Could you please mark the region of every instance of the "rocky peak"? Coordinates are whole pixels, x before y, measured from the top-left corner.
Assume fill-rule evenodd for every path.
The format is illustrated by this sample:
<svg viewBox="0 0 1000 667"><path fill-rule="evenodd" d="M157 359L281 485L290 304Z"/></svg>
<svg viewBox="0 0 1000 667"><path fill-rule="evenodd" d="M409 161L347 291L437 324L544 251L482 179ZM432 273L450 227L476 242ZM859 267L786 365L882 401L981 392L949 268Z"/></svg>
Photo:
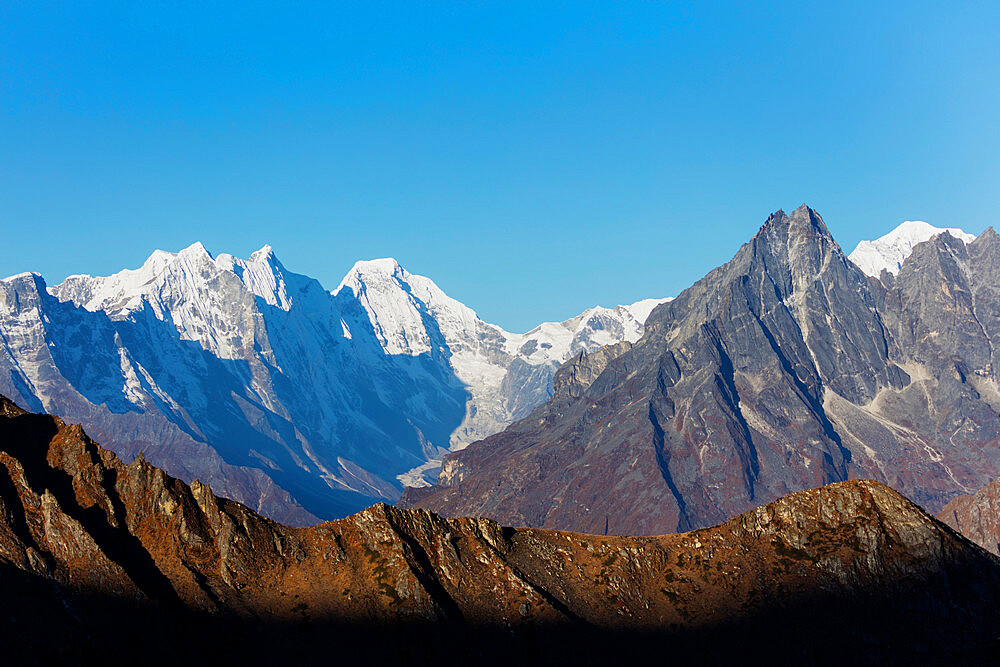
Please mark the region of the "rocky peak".
<svg viewBox="0 0 1000 667"><path fill-rule="evenodd" d="M789 217L793 226L802 229L806 229L827 237L832 238L821 216L807 205L803 203L792 212Z"/></svg>
<svg viewBox="0 0 1000 667"><path fill-rule="evenodd" d="M616 344L607 345L591 352L580 352L569 359L557 370L553 379L553 400L565 398L581 396L593 383L607 367L609 363L630 349L633 345L628 341L622 341Z"/></svg>
<svg viewBox="0 0 1000 667"><path fill-rule="evenodd" d="M436 489L412 497L414 504L448 514L480 513L502 521L595 532L646 533L687 530L717 522L790 491L849 478L865 442L847 444L834 419L841 405L851 423L882 393L901 391L911 380L894 358L894 343L878 310L883 292L845 257L820 216L804 205L791 213L775 212L734 258L652 312L641 339L628 349L606 348L601 353L572 358L557 374L555 399L506 431L447 457Z"/></svg>
<svg viewBox="0 0 1000 667"><path fill-rule="evenodd" d="M771 216L751 241L750 246L751 256L757 261L767 262L766 270L775 273L785 270L805 272L815 272L820 270L829 255L841 255L842 251L833 239L819 214L803 204L787 216L781 210Z"/></svg>
<svg viewBox="0 0 1000 667"><path fill-rule="evenodd" d="M820 215L806 204L803 203L789 214L780 209L769 215L759 230L757 235L766 235L776 233L786 236L790 234L797 235L809 232L829 237L830 233Z"/></svg>

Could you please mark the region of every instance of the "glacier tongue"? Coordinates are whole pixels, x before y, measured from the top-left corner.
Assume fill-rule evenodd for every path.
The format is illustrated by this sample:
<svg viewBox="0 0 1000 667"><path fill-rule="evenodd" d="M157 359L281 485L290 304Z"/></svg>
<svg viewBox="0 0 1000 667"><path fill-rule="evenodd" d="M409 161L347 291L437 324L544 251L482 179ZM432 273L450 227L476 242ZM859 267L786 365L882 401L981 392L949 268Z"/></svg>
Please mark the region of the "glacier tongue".
<svg viewBox="0 0 1000 667"><path fill-rule="evenodd" d="M391 258L357 262L332 293L311 278L288 271L267 245L244 260L225 253L214 257L198 242L176 253L155 250L141 267L104 277L72 276L50 289L35 275L0 300L0 389L27 407L44 409L83 423L108 445L127 455L145 449L153 462L182 477L209 479L217 488L267 514L291 521L338 517L381 499L395 501L403 484L420 484L433 477L441 455L502 429L548 398L555 368L572 355L622 340L637 341L646 317L660 298L614 308L595 307L565 322L548 322L519 335L481 320L473 310L444 293L431 279L409 273Z"/></svg>
<svg viewBox="0 0 1000 667"><path fill-rule="evenodd" d="M946 232L966 243L973 241L976 237L957 228L938 228L922 221L905 221L889 233L873 241L862 240L849 255L849 259L870 276L878 278L883 269L896 276L904 262L917 244Z"/></svg>

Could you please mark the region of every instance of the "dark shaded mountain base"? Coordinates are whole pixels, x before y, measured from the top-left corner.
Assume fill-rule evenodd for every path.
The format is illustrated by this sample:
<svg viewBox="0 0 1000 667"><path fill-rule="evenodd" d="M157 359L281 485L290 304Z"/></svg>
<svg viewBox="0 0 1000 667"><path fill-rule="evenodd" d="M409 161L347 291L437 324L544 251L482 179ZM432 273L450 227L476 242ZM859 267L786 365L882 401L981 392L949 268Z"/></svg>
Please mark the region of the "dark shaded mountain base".
<svg viewBox="0 0 1000 667"><path fill-rule="evenodd" d="M336 658L341 662L372 664L605 665L631 660L657 660L669 665L696 660L701 664L825 664L847 660L869 664L991 664L1000 649L1000 640L962 626L962 616L970 613L922 594L908 595L886 605L884 590L850 598L823 596L786 601L780 608L701 628L607 629L582 622L530 625L517 628L453 622L355 623L313 616L304 608L296 620L251 619L127 601L102 595L67 591L47 580L0 566L4 624L0 634L6 664L28 665L201 664L300 664ZM983 610L995 622L994 610ZM953 602L962 604L961 594Z"/></svg>
<svg viewBox="0 0 1000 667"><path fill-rule="evenodd" d="M444 519L429 512L378 505L346 519L304 529L281 526L196 484L188 486L139 459L127 465L58 418L28 414L0 398L0 644L6 664L299 664L309 661L375 664L614 664L634 660L802 664L842 661L922 664L961 660L973 663L995 655L1000 617L1000 562L884 485L862 479L794 494L710 529L652 538L611 537L504 527L486 519Z"/></svg>

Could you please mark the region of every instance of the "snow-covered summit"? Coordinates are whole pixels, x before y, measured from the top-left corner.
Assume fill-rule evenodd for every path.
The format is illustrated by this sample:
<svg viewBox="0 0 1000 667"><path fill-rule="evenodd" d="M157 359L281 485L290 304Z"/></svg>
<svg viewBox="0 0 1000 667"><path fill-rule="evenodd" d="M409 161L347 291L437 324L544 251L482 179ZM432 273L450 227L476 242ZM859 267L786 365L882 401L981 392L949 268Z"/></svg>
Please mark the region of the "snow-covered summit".
<svg viewBox="0 0 1000 667"><path fill-rule="evenodd" d="M594 307L564 322L546 322L525 333L513 333L479 318L474 310L449 296L428 277L410 273L391 257L357 262L332 293L340 305L346 332L361 325L351 317L352 303L360 306L383 351L388 355L439 356L446 360L455 376L469 391L468 413L459 428L454 431L447 446L456 448L489 435L521 416L547 398L551 390L549 383L556 368L574 354L625 340L633 343L642 335L643 325L651 310L667 299L648 299L614 308ZM417 484L416 477L408 476L404 481Z"/></svg>
<svg viewBox="0 0 1000 667"><path fill-rule="evenodd" d="M42 278L42 276L35 272L24 272L0 279L0 282L5 283L12 283L27 280L31 280L35 281Z"/></svg>
<svg viewBox="0 0 1000 667"><path fill-rule="evenodd" d="M250 292L264 300L268 305L275 306L287 311L291 306L284 268L279 261L270 245L266 245L250 255L249 259L243 260L228 254L220 254L214 262L220 269L231 272L239 278Z"/></svg>
<svg viewBox="0 0 1000 667"><path fill-rule="evenodd" d="M50 289L53 295L91 311L104 311L113 317L121 318L142 307L143 298L158 294L162 297L169 293L186 293L223 272L236 276L249 292L261 298L270 305L288 310L290 302L283 268L270 246L266 245L244 260L225 253L213 257L201 242L197 242L175 253L156 249L140 268L123 270L109 276L72 275L59 285Z"/></svg>
<svg viewBox="0 0 1000 667"><path fill-rule="evenodd" d="M370 276L384 276L388 278L402 278L404 270L397 260L390 257L367 260L358 260L345 275L341 282L333 292L334 294L347 287L356 293Z"/></svg>
<svg viewBox="0 0 1000 667"><path fill-rule="evenodd" d="M382 258L356 262L332 294L336 297L350 292L367 313L370 323L387 354L421 355L441 347L441 336L447 343L458 342L466 331L475 330L481 321L472 309L447 295L429 278L408 272L393 258Z"/></svg>
<svg viewBox="0 0 1000 667"><path fill-rule="evenodd" d="M883 269L894 275L897 274L905 260L916 245L946 232L966 243L973 241L976 237L957 228L938 228L922 221L905 221L889 233L873 241L862 240L848 257L869 276L878 277Z"/></svg>

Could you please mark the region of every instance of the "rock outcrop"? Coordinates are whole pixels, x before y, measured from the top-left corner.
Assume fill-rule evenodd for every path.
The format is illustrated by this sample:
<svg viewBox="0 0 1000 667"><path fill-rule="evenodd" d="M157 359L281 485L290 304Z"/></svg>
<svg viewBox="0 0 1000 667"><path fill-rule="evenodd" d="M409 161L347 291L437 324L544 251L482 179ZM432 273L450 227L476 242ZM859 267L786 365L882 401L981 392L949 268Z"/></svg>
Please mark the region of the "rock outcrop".
<svg viewBox="0 0 1000 667"><path fill-rule="evenodd" d="M979 488L1000 474L1000 391L996 350L1000 350L1000 238L990 228L971 244L944 233L914 247L896 275L884 271L879 279L868 276L846 257L816 213L804 205L790 214L776 212L730 261L651 313L642 338L626 350L613 349L571 360L556 375L558 390L550 401L504 431L446 457L437 487L406 492L402 505L428 508L449 516L484 515L506 523L616 534L658 534L710 526L791 492L858 477L879 479L935 512L952 498Z"/></svg>
<svg viewBox="0 0 1000 667"><path fill-rule="evenodd" d="M298 661L336 656L364 661L590 664L663 652L676 659L733 657L790 664L844 656L905 661L983 655L996 649L995 630L1000 599L1000 562L883 485L869 481L853 481L797 493L706 530L651 538L625 538L503 526L481 518L446 519L430 512L377 505L354 516L308 528L292 528L267 520L240 504L215 496L206 485L182 483L139 458L127 465L89 439L80 427L50 416L29 414L0 398L0 635L7 660L18 664L100 660L102 664L139 660L145 663Z"/></svg>

